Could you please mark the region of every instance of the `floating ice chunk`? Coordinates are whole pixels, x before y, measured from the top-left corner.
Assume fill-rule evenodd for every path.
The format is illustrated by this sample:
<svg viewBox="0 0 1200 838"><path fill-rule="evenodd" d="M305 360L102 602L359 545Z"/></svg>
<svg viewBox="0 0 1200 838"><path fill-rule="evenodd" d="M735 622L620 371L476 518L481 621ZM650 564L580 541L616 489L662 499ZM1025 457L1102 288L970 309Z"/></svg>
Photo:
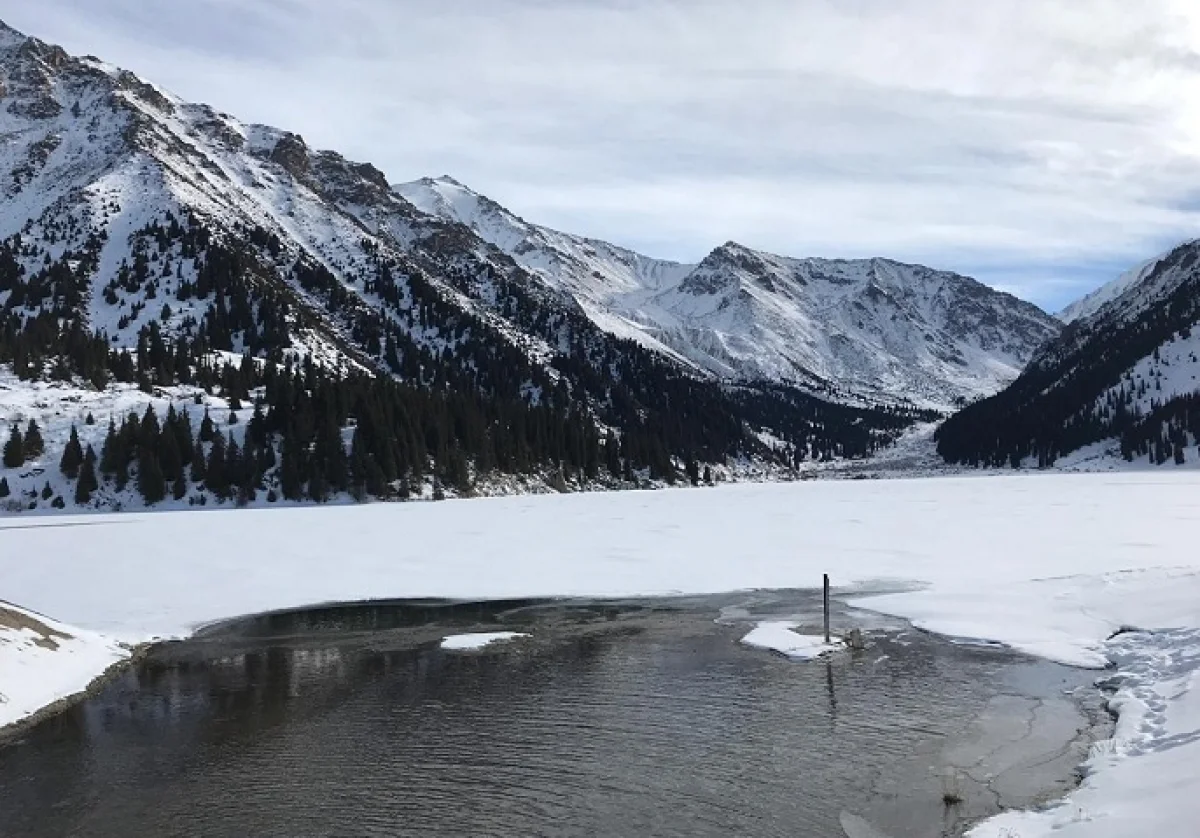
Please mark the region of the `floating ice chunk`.
<svg viewBox="0 0 1200 838"><path fill-rule="evenodd" d="M798 634L793 630L800 624L789 621L764 621L742 638L742 643L749 646L776 651L790 658L808 660L842 648L842 642L838 639L833 639L828 645L821 636L805 635Z"/></svg>
<svg viewBox="0 0 1200 838"><path fill-rule="evenodd" d="M529 636L528 634L515 632L493 632L489 633L471 633L446 636L441 643L441 649L455 651L474 651L479 650L493 643L508 641Z"/></svg>

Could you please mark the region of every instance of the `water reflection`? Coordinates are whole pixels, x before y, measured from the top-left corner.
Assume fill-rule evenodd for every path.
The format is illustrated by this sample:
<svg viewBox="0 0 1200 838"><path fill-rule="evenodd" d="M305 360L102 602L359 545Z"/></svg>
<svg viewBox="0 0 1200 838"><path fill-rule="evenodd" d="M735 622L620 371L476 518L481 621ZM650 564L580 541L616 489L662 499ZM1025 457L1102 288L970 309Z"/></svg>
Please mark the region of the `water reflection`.
<svg viewBox="0 0 1200 838"><path fill-rule="evenodd" d="M999 690L1030 690L1026 669L1037 668L1036 691L1053 693L1079 675L998 652L958 648L924 637L875 635L873 651L800 665L738 646L743 628L715 624L721 603L585 606L513 602L495 606L408 603L325 609L248 620L187 643L166 645L96 698L36 728L23 742L0 752L0 836L72 836L595 835L724 835L837 836L843 809L887 825L897 838L938 834L945 827L938 764L947 743L962 735ZM435 638L471 620L523 625L535 639L467 656L443 653ZM983 815L996 803L988 793L971 794L955 818Z"/></svg>

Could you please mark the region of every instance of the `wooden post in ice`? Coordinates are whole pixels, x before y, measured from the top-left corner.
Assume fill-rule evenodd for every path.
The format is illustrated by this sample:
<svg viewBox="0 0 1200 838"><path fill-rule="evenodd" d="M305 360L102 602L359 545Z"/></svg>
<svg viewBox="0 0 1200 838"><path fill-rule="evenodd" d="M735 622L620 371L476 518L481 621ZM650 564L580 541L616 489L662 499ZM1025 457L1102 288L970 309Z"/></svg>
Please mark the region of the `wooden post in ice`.
<svg viewBox="0 0 1200 838"><path fill-rule="evenodd" d="M823 574L823 602L824 624L824 640L827 645L831 642L830 626L830 580L828 574Z"/></svg>

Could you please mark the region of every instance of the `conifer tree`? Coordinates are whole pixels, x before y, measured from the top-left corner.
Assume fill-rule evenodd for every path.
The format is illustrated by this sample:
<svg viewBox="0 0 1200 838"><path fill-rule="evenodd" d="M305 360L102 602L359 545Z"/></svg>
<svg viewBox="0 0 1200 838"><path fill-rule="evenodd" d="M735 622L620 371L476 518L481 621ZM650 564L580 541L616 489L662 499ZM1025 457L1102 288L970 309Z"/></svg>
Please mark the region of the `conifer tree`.
<svg viewBox="0 0 1200 838"><path fill-rule="evenodd" d="M200 442L212 442L214 435L214 424L210 416L207 407L200 425L199 436Z"/></svg>
<svg viewBox="0 0 1200 838"><path fill-rule="evenodd" d="M140 446L138 454L138 463L137 486L139 492L147 504L151 505L165 499L165 486L163 474L157 456L152 448L145 446Z"/></svg>
<svg viewBox="0 0 1200 838"><path fill-rule="evenodd" d="M7 478L0 478L0 499L6 498L12 493L8 483Z"/></svg>
<svg viewBox="0 0 1200 838"><path fill-rule="evenodd" d="M160 435L157 453L160 466L165 480L172 483L183 474L183 463L175 434L171 427L166 427Z"/></svg>
<svg viewBox="0 0 1200 838"><path fill-rule="evenodd" d="M176 500L181 500L187 495L188 487L187 482L182 469L180 469L172 484L172 497Z"/></svg>
<svg viewBox="0 0 1200 838"><path fill-rule="evenodd" d="M249 481L244 471L244 464L241 450L236 440L231 433L228 437L225 448L224 476L230 486L243 486Z"/></svg>
<svg viewBox="0 0 1200 838"><path fill-rule="evenodd" d="M247 439L260 446L265 445L266 441L266 426L261 403L256 402L252 416L247 428Z"/></svg>
<svg viewBox="0 0 1200 838"><path fill-rule="evenodd" d="M101 472L107 477L115 476L119 463L123 463L124 457L120 449L119 439L114 420L110 417L107 433L103 444L99 463Z"/></svg>
<svg viewBox="0 0 1200 838"><path fill-rule="evenodd" d="M44 452L45 444L36 420L31 419L28 425L24 438L24 454L26 459L35 459L41 456Z"/></svg>
<svg viewBox="0 0 1200 838"><path fill-rule="evenodd" d="M152 403L147 405L146 410L138 426L138 445L154 451L158 448L161 429Z"/></svg>
<svg viewBox="0 0 1200 838"><path fill-rule="evenodd" d="M219 433L214 436L208 459L206 484L207 488L220 498L226 497L228 489L228 481L225 472L225 437Z"/></svg>
<svg viewBox="0 0 1200 838"><path fill-rule="evenodd" d="M301 500L303 496L304 484L301 459L302 455L299 444L292 435L284 436L280 468L280 487L284 498L288 500Z"/></svg>
<svg viewBox="0 0 1200 838"><path fill-rule="evenodd" d="M6 468L18 468L25 464L26 457L23 436L18 425L13 425L10 433L10 437L3 449L3 463Z"/></svg>
<svg viewBox="0 0 1200 838"><path fill-rule="evenodd" d="M193 452L191 466L191 478L193 483L200 484L205 483L207 476L207 463L204 451L201 443L197 441Z"/></svg>
<svg viewBox="0 0 1200 838"><path fill-rule="evenodd" d="M89 447L82 464L76 485L74 498L77 505L85 505L89 503L93 492L99 487L95 469L96 459L95 452Z"/></svg>
<svg viewBox="0 0 1200 838"><path fill-rule="evenodd" d="M75 426L72 426L69 440L64 449L60 464L60 469L63 474L70 479L77 479L80 468L83 462L84 454Z"/></svg>
<svg viewBox="0 0 1200 838"><path fill-rule="evenodd" d="M308 482L308 498L315 502L322 503L328 500L328 485L323 475L318 471L311 476Z"/></svg>

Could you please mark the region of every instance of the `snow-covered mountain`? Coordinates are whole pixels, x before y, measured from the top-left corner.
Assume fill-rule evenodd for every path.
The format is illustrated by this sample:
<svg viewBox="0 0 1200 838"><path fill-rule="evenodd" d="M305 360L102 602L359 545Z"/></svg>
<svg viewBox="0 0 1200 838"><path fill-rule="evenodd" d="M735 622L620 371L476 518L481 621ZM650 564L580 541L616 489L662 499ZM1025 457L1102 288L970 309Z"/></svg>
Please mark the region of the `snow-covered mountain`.
<svg viewBox="0 0 1200 838"><path fill-rule="evenodd" d="M121 503L171 487L180 503L254 499L259 491L291 500L485 489L490 474L511 475L553 487L651 484L741 469L793 469L805 460L865 456L900 433L920 412L838 404L786 383L720 376L651 336L637 341L641 323L623 330L603 321L605 293L584 294L583 278L635 289L680 289L688 270L568 236L563 247L588 270L534 271L469 225L424 208L392 188L378 168L309 147L301 136L192 104L97 58L79 57L0 25L0 420L13 465L0 467L0 498L5 506L69 505L79 458L94 452L102 486L77 496ZM18 443L33 421L41 428L35 445ZM225 424L192 433L206 412ZM68 444L72 452L59 485L56 465Z"/></svg>
<svg viewBox="0 0 1200 838"><path fill-rule="evenodd" d="M1123 295L1130 289L1138 285L1150 275L1158 263L1170 252L1145 261L1127 271L1078 300L1065 307L1057 316L1063 322L1069 324L1095 314L1105 305Z"/></svg>
<svg viewBox="0 0 1200 838"><path fill-rule="evenodd" d="M1134 461L1183 464L1196 460L1200 429L1200 240L1187 242L1131 270L1065 311L1069 324L1060 336L1040 349L1021 376L1009 388L954 415L937 431L939 450L948 461L975 464L1049 465L1067 456L1092 462Z"/></svg>
<svg viewBox="0 0 1200 838"><path fill-rule="evenodd" d="M793 384L837 398L883 403L909 402L941 408L996 391L1015 378L1036 348L1056 334L1060 324L1036 307L957 274L881 259L848 260L794 259L759 252L731 242L717 248L696 266L658 260L600 241L560 232L530 223L446 176L396 185L392 188L422 211L467 226L553 288L571 294L596 325L714 375L735 380L763 379Z"/></svg>

